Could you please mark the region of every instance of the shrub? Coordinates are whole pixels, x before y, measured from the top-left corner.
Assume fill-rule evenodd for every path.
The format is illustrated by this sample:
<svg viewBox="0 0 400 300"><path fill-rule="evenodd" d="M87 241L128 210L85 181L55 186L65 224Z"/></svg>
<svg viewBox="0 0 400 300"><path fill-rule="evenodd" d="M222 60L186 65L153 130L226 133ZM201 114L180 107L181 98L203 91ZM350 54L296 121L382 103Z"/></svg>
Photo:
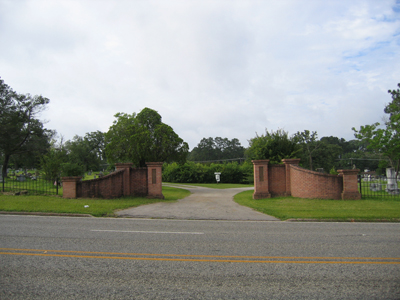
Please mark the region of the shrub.
<svg viewBox="0 0 400 300"><path fill-rule="evenodd" d="M61 171L62 177L77 176L83 176L84 172L84 167L78 164L74 163L65 163L61 165Z"/></svg>
<svg viewBox="0 0 400 300"><path fill-rule="evenodd" d="M163 165L163 181L167 182L184 183L212 183L216 182L215 176L214 172L221 172L221 182L226 183L253 183L253 167L251 163L247 163L240 165L236 162L220 164L211 163L210 165L191 162L187 162L183 164L172 163Z"/></svg>

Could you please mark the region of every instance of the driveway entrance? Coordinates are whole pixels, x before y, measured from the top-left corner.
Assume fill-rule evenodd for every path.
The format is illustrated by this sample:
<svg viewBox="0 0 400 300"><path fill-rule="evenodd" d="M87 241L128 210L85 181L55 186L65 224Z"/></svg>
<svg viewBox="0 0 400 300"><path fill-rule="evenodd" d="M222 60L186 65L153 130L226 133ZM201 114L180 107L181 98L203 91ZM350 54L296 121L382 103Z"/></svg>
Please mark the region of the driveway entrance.
<svg viewBox="0 0 400 300"><path fill-rule="evenodd" d="M121 217L146 218L181 219L210 220L233 220L272 221L279 221L279 219L256 211L250 208L240 205L233 201L233 196L236 194L246 190L252 190L252 187L246 188L216 189L193 186L181 186L177 185L171 185L172 186L189 190L193 194L176 202L161 202L118 211L116 214Z"/></svg>

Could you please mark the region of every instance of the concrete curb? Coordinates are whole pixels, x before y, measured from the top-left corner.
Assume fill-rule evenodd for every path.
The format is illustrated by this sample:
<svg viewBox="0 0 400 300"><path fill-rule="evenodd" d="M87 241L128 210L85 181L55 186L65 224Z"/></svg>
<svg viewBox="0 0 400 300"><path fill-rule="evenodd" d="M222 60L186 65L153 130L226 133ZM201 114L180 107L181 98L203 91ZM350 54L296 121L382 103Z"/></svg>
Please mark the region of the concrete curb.
<svg viewBox="0 0 400 300"><path fill-rule="evenodd" d="M49 213L43 212L23 212L5 211L0 211L0 214L9 215L27 215L46 216L61 216L80 217L93 217L93 218L95 217L89 214L83 214L65 213L55 213L47 212Z"/></svg>
<svg viewBox="0 0 400 300"><path fill-rule="evenodd" d="M284 221L287 222L335 222L341 222L360 223L395 223L400 222L400 219L391 219L393 220L385 219L374 219L370 220L366 219L358 219L360 220L354 219L288 219Z"/></svg>

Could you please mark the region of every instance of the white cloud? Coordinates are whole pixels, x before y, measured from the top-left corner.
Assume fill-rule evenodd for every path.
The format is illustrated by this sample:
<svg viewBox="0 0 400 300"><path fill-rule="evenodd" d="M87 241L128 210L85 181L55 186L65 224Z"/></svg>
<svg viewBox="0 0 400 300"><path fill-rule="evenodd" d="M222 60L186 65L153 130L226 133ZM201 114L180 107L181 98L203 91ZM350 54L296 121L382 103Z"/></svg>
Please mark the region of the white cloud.
<svg viewBox="0 0 400 300"><path fill-rule="evenodd" d="M114 114L118 112L138 112L146 106L157 110L166 122L193 148L204 136L237 138L247 147L247 140L267 129L282 128L292 133L306 129L317 131L320 137L330 135L353 139L351 128L381 120L384 104L391 100L387 90L395 88L399 80L400 12L395 1L352 0L340 1L115 1L108 0L64 1L0 1L0 37L6 47L0 47L0 75L12 88L21 93L42 94L52 101L44 117L50 121L47 125L69 138L97 130L106 131L112 123Z"/></svg>

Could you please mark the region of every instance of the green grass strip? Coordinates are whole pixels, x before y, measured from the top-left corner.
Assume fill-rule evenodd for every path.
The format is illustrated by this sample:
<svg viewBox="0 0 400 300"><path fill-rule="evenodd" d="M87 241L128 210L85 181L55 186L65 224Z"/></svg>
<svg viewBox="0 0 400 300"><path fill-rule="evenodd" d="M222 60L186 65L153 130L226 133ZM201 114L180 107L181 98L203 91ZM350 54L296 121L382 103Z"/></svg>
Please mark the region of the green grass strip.
<svg viewBox="0 0 400 300"><path fill-rule="evenodd" d="M294 219L328 220L345 221L353 220L356 221L400 221L400 201L396 200L334 200L312 199L306 199L290 197L284 197L256 200L252 199L253 191L246 191L235 195L234 199L237 203L254 209L261 212L275 217L281 220Z"/></svg>
<svg viewBox="0 0 400 300"><path fill-rule="evenodd" d="M183 189L168 187L163 187L163 194L166 199L150 199L139 197L126 197L115 199L66 199L54 196L16 196L0 195L0 211L23 212L35 212L58 213L83 214L89 214L97 217L114 216L114 211L147 204L159 202L169 202L184 198L191 194L189 191Z"/></svg>

